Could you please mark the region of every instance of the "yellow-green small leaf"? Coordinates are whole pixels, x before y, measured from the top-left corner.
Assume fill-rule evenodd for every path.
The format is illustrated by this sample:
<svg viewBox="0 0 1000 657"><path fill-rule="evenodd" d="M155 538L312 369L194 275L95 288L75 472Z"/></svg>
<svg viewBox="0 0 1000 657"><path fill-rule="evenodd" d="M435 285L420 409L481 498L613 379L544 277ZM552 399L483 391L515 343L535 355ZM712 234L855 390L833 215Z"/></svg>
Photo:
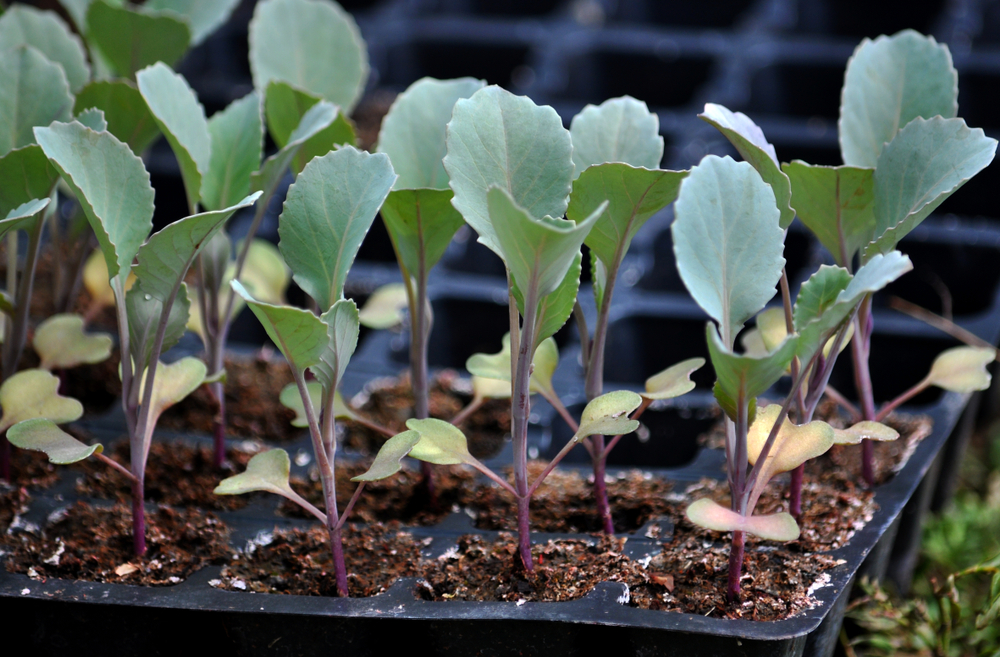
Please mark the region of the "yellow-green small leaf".
<svg viewBox="0 0 1000 657"><path fill-rule="evenodd" d="M529 383L531 393L554 394L552 380L559 358L558 348L554 339L550 337L542 341L536 349L532 364L532 372ZM474 377L474 381L478 377L509 382L511 377L510 346L510 336L508 332L502 339L502 350L496 354L475 354L466 361L466 368ZM508 390L504 397L510 397L510 391ZM502 390L496 386L496 391Z"/></svg>
<svg viewBox="0 0 1000 657"><path fill-rule="evenodd" d="M597 434L606 435L626 434L636 430L640 424L636 421L628 419L628 415L640 406L643 397L631 391L622 390L604 394L590 401L582 413L579 427L573 439L578 441L588 436Z"/></svg>
<svg viewBox="0 0 1000 657"><path fill-rule="evenodd" d="M491 378L480 376L472 376L472 383L473 391L475 397L485 399L497 399L510 398L512 393L511 386L509 379L505 380Z"/></svg>
<svg viewBox="0 0 1000 657"><path fill-rule="evenodd" d="M401 460L409 454L414 446L421 440L421 433L415 430L409 430L396 435L389 439L383 444L370 468L366 472L351 479L351 481L360 482L375 481L387 478L398 472L401 468Z"/></svg>
<svg viewBox="0 0 1000 657"><path fill-rule="evenodd" d="M290 462L287 452L282 449L274 449L257 454L248 462L246 472L225 479L213 490L216 495L234 495L257 491L266 491L285 496L289 494L294 494L288 482L290 467Z"/></svg>
<svg viewBox="0 0 1000 657"><path fill-rule="evenodd" d="M14 445L20 448L44 452L53 464L68 464L80 461L96 453L100 453L104 450L102 444L86 445L62 430L53 421L43 418L38 418L23 421L11 427L7 434L8 440Z"/></svg>
<svg viewBox="0 0 1000 657"><path fill-rule="evenodd" d="M413 447L409 454L412 458L439 465L469 464L475 461L468 450L466 437L463 432L449 423L435 418L426 419L410 419L405 423L408 429L418 432L420 439Z"/></svg>
<svg viewBox="0 0 1000 657"><path fill-rule="evenodd" d="M87 334L84 330L84 321L81 316L73 314L59 314L50 317L37 327L33 342L33 346L41 361L40 368L47 370L71 368L83 364L91 364L105 361L110 355L113 341L110 335L102 333L96 334Z"/></svg>
<svg viewBox="0 0 1000 657"><path fill-rule="evenodd" d="M759 481L766 483L773 475L794 469L806 461L824 453L834 444L834 429L824 422L814 421L804 425L795 425L786 418L783 423L768 454L764 467L760 474ZM747 445L749 462L755 465L780 412L780 405L774 404L758 409L755 420L748 430Z"/></svg>
<svg viewBox="0 0 1000 657"><path fill-rule="evenodd" d="M796 540L799 536L799 528L795 520L790 514L782 512L777 514L744 516L720 505L706 497L690 504L684 513L691 522L701 527L715 531L742 531L753 534L763 539L786 542Z"/></svg>
<svg viewBox="0 0 1000 657"><path fill-rule="evenodd" d="M156 372L150 404L150 420L147 426L144 438L145 444L149 444L157 420L166 409L182 400L202 384L207 374L207 366L201 359L193 357L186 357L172 364L159 363ZM143 374L142 389L144 394L148 369Z"/></svg>
<svg viewBox="0 0 1000 657"><path fill-rule="evenodd" d="M863 421L845 429L834 429L834 441L838 444L860 444L863 440L888 441L896 440L899 436L898 432L890 427L881 423L873 421Z"/></svg>
<svg viewBox="0 0 1000 657"><path fill-rule="evenodd" d="M282 405L296 413L296 417L291 422L292 426L299 427L307 427L308 423L302 398L297 386L294 382L285 386L282 390L279 396L279 400ZM322 402L322 384L317 381L310 381L306 383L313 409L317 409L321 408Z"/></svg>
<svg viewBox="0 0 1000 657"><path fill-rule="evenodd" d="M988 389L992 377L986 370L986 366L996 358L996 351L991 348L960 346L943 351L934 361L926 381L929 384L954 392L964 393Z"/></svg>
<svg viewBox="0 0 1000 657"><path fill-rule="evenodd" d="M651 400L666 399L678 397L694 389L695 383L690 380L690 375L705 364L705 359L700 357L685 360L670 367L647 379L645 385L646 392L640 396Z"/></svg>
<svg viewBox="0 0 1000 657"><path fill-rule="evenodd" d="M784 340L788 336L783 308L775 308L765 309L757 315L756 324L768 353L774 351Z"/></svg>
<svg viewBox="0 0 1000 657"><path fill-rule="evenodd" d="M58 395L59 379L47 371L40 369L29 369L17 373L6 380L0 388L0 405L3 411L0 421L0 432L24 420L42 418L50 420L58 424L73 421L80 418L83 413L83 406L78 400Z"/></svg>
<svg viewBox="0 0 1000 657"><path fill-rule="evenodd" d="M362 325L375 330L388 329L403 323L408 302L406 287L403 283L390 283L375 290L365 303L359 312L359 320Z"/></svg>

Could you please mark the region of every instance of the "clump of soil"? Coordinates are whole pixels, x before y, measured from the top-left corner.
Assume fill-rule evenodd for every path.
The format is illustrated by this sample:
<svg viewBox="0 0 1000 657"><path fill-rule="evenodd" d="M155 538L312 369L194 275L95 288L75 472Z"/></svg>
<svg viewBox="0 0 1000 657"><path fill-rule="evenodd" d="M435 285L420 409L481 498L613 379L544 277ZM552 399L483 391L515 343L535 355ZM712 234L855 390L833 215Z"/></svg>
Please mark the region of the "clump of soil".
<svg viewBox="0 0 1000 657"><path fill-rule="evenodd" d="M471 469L460 466L434 466L434 482L437 504L433 507L429 502L421 473L407 467L388 479L368 483L351 513L350 521L368 523L399 521L407 524L434 525L465 503L469 490L475 483L476 475ZM352 463L336 467L336 480L338 512L342 512L359 485L349 479L368 470L368 464ZM322 487L316 472L308 482L296 477L291 481L293 489L319 508L324 509ZM292 502L283 499L279 510L286 515L313 518L311 514Z"/></svg>
<svg viewBox="0 0 1000 657"><path fill-rule="evenodd" d="M408 374L404 373L397 379L383 379L372 382L356 399L354 405L362 415L379 425L398 433L406 430L405 421L413 417L414 400ZM497 399L487 401L466 419L460 427L466 435L470 453L478 459L485 459L498 454L511 430L509 400ZM467 390L454 370L443 370L432 380L429 393L429 413L431 417L449 421L472 401L471 386ZM375 454L388 437L360 424L347 421L345 445L364 453Z"/></svg>
<svg viewBox="0 0 1000 657"><path fill-rule="evenodd" d="M11 484L18 487L47 488L53 485L59 478L58 468L64 466L56 466L52 464L44 453L31 450L19 449L11 446Z"/></svg>
<svg viewBox="0 0 1000 657"><path fill-rule="evenodd" d="M364 98L352 115L357 134L359 148L370 151L374 146L377 140L382 121L396 97L396 93L385 89L379 89Z"/></svg>
<svg viewBox="0 0 1000 657"><path fill-rule="evenodd" d="M305 531L297 530L269 534L248 545L246 550L236 556L223 568L221 578L209 583L223 589L286 594L336 596L336 584L328 535L323 527ZM349 525L343 535L350 597L371 596L383 591L398 578L415 576L420 558L419 546L410 534L400 531L397 522L356 528Z"/></svg>
<svg viewBox="0 0 1000 657"><path fill-rule="evenodd" d="M302 435L302 429L290 426L295 413L281 404L279 398L281 390L288 384L293 382L291 371L285 362L259 358L230 358L225 361L227 380L225 385L227 436L262 439L279 442L293 440ZM207 386L201 386L181 402L167 410L159 420L158 426L176 430L195 431L211 435L214 430L214 422L218 412L218 404Z"/></svg>
<svg viewBox="0 0 1000 657"><path fill-rule="evenodd" d="M27 492L24 488L16 487L8 487L0 482L0 534L6 532L12 521L17 515L26 511L29 498Z"/></svg>
<svg viewBox="0 0 1000 657"><path fill-rule="evenodd" d="M221 472L212 465L212 450L208 447L196 447L175 441L168 444L154 441L150 448L144 484L147 502L178 506L188 506L217 510L235 510L247 506L249 495L216 495L212 492L222 479L243 472L253 453L230 448L227 452L227 464ZM87 460L77 466L83 469L85 475L77 482L76 491L79 495L127 502L131 500L130 482L119 472L97 461ZM130 457L128 443L119 443L114 449L111 457L127 467Z"/></svg>
<svg viewBox="0 0 1000 657"><path fill-rule="evenodd" d="M199 509L179 510L161 506L146 514L147 553L139 558L133 552L131 510L128 505L117 505L111 508L98 508L79 501L41 531L41 535L25 532L3 537L9 571L25 574L34 579L59 578L153 586L176 584L205 565L220 562L228 553L228 528L214 515Z"/></svg>

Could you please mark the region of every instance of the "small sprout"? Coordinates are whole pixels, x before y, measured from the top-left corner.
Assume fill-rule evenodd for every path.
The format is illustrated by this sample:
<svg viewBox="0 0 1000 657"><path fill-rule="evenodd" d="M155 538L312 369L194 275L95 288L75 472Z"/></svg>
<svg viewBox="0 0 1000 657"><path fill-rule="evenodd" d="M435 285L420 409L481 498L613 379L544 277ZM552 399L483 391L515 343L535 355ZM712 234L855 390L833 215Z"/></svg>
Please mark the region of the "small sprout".
<svg viewBox="0 0 1000 657"><path fill-rule="evenodd" d="M758 481L766 483L773 475L792 470L808 460L823 454L834 444L834 429L824 422L814 421L804 425L795 425L786 418L782 424L767 457ZM774 404L758 409L756 418L749 429L747 439L748 456L750 464L755 464L781 411L779 404Z"/></svg>
<svg viewBox="0 0 1000 657"><path fill-rule="evenodd" d="M965 393L988 389L991 378L985 367L994 360L997 352L993 349L965 346L959 346L942 352L934 361L926 380L929 385L933 385L952 392Z"/></svg>
<svg viewBox="0 0 1000 657"><path fill-rule="evenodd" d="M84 318L73 314L59 314L51 317L38 326L33 341L33 345L41 360L40 368L47 370L72 368L78 365L98 363L107 359L110 355L113 341L109 334L87 334L84 330ZM103 263L103 258L99 258L98 262Z"/></svg>
<svg viewBox="0 0 1000 657"><path fill-rule="evenodd" d="M475 398L484 399L498 399L509 398L511 395L511 385L508 377L506 380L474 375L472 378L473 393Z"/></svg>
<svg viewBox="0 0 1000 657"><path fill-rule="evenodd" d="M871 421L862 421L846 429L834 429L834 442L837 444L860 444L863 440L890 441L896 440L899 436L898 432L890 427L879 422Z"/></svg>
<svg viewBox="0 0 1000 657"><path fill-rule="evenodd" d="M58 395L59 378L44 370L38 369L29 369L17 373L6 380L0 388L0 405L4 411L0 419L0 432L20 422L31 419L42 418L58 423L70 422L79 419L83 413L83 406L78 400Z"/></svg>
<svg viewBox="0 0 1000 657"><path fill-rule="evenodd" d="M375 290L365 303L359 312L359 320L362 326L378 330L391 328L402 324L405 318L405 310L408 304L406 286L402 283L390 283Z"/></svg>
<svg viewBox="0 0 1000 657"><path fill-rule="evenodd" d="M414 430L409 430L392 437L383 444L370 468L364 473L352 478L351 481L358 482L366 482L384 479L398 472L401 468L401 462L403 458L409 455L414 446L421 440L421 432Z"/></svg>
<svg viewBox="0 0 1000 657"><path fill-rule="evenodd" d="M71 464L85 459L92 455L101 453L104 447L100 444L86 445L62 430L51 420L43 418L38 418L23 421L10 428L7 435L9 441L14 445L20 448L44 452L54 464Z"/></svg>
<svg viewBox="0 0 1000 657"><path fill-rule="evenodd" d="M554 339L550 337L542 341L536 349L532 362L532 369L529 384L531 393L541 394L547 398L555 397L552 380L559 358L558 348ZM502 340L502 350L496 354L475 354L466 361L466 368L473 376L474 383L477 378L503 381L509 383L511 379L510 333L506 333ZM493 394L492 396L501 397L510 397L509 384L505 395ZM497 393L504 388L496 387ZM492 395L482 395L487 397Z"/></svg>
<svg viewBox="0 0 1000 657"><path fill-rule="evenodd" d="M705 365L705 359L700 357L684 360L647 379L645 385L645 392L641 396L649 400L669 399L683 395L695 388L695 383L689 378L692 373Z"/></svg>
<svg viewBox="0 0 1000 657"><path fill-rule="evenodd" d="M308 427L308 422L303 403L302 397L299 392L297 385L293 382L285 386L282 390L279 396L279 400L282 405L296 413L296 417L291 422L292 426L301 428ZM307 383L307 388L312 404L313 408L320 408L322 404L322 384L317 381L311 381Z"/></svg>
<svg viewBox="0 0 1000 657"><path fill-rule="evenodd" d="M207 367L201 359L193 357L186 357L172 364L159 363L154 381L145 438L147 444L151 439L157 420L166 409L181 401L202 384L207 373ZM142 388L144 392L146 371L143 375Z"/></svg>
<svg viewBox="0 0 1000 657"><path fill-rule="evenodd" d="M290 469L290 462L287 452L282 449L272 449L253 456L247 465L247 469L243 473L226 478L213 490L216 495L235 495L258 491L266 491L286 496L290 493L294 494L288 482Z"/></svg>
<svg viewBox="0 0 1000 657"><path fill-rule="evenodd" d="M638 408L642 402L642 397L634 392L622 390L607 393L596 398L589 402L582 413L579 428L572 439L577 442L588 436L597 434L604 435L617 435L631 433L639 427L639 421L628 419L628 415Z"/></svg>
<svg viewBox="0 0 1000 657"><path fill-rule="evenodd" d="M745 516L726 508L707 498L703 498L689 505L685 512L686 517L694 524L715 531L741 531L755 535L766 540L787 542L798 539L800 532L796 521L790 514L783 512L775 514Z"/></svg>

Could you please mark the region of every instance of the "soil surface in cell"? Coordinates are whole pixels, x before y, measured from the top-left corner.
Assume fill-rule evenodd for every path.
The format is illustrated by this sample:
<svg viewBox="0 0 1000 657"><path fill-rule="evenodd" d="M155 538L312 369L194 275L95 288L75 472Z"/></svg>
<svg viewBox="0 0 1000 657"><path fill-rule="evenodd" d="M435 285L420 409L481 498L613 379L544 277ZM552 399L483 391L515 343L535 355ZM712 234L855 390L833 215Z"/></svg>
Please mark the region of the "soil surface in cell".
<svg viewBox="0 0 1000 657"><path fill-rule="evenodd" d="M228 529L214 514L198 509L179 510L166 507L147 507L146 522L147 553L141 557L136 556L133 548L131 506L119 504L109 508L99 508L78 501L37 533L25 531L3 536L0 540L7 555L7 570L24 574L34 579L60 578L154 586L176 584L205 565L220 562L229 554Z"/></svg>
<svg viewBox="0 0 1000 657"><path fill-rule="evenodd" d="M22 513L27 510L27 505L29 498L27 491L23 488L13 487L0 483L0 534L4 534L10 526L16 515Z"/></svg>

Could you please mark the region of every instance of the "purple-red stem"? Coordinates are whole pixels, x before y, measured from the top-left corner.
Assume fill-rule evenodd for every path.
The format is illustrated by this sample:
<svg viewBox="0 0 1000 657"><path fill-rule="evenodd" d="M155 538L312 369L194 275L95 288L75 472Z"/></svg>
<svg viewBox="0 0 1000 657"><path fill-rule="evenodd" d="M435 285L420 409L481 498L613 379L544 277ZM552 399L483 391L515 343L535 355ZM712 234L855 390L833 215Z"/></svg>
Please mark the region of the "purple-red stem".
<svg viewBox="0 0 1000 657"><path fill-rule="evenodd" d="M729 565L727 591L727 598L730 603L738 601L740 596L740 580L745 548L745 539L744 532L740 531L734 531L731 546Z"/></svg>
<svg viewBox="0 0 1000 657"><path fill-rule="evenodd" d="M137 556L143 556L146 552L145 529L144 490L144 484L141 476L136 478L132 485L132 505L133 539L134 551Z"/></svg>
<svg viewBox="0 0 1000 657"><path fill-rule="evenodd" d="M533 561L530 550L529 486L527 467L527 443L528 421L530 414L530 374L536 331L535 326L538 302L536 289L532 286L524 293L524 314L518 345L512 391L511 407L515 489L518 497L518 523L520 560L528 572L533 571Z"/></svg>
<svg viewBox="0 0 1000 657"><path fill-rule="evenodd" d="M600 456L594 459L594 493L597 505L598 515L604 532L608 534L614 534L614 526L608 501L606 484L605 480L606 460L603 456L605 446L604 435L591 435L595 454Z"/></svg>
<svg viewBox="0 0 1000 657"><path fill-rule="evenodd" d="M218 405L218 412L213 421L213 465L217 468L221 466L224 462L226 457L225 440L225 428L226 409L224 384L221 382L214 382L210 388L216 398Z"/></svg>
<svg viewBox="0 0 1000 657"><path fill-rule="evenodd" d="M791 475L789 487L790 502L789 503L789 512L794 518L799 519L802 513L801 498L801 494L804 471L804 462L791 471Z"/></svg>

